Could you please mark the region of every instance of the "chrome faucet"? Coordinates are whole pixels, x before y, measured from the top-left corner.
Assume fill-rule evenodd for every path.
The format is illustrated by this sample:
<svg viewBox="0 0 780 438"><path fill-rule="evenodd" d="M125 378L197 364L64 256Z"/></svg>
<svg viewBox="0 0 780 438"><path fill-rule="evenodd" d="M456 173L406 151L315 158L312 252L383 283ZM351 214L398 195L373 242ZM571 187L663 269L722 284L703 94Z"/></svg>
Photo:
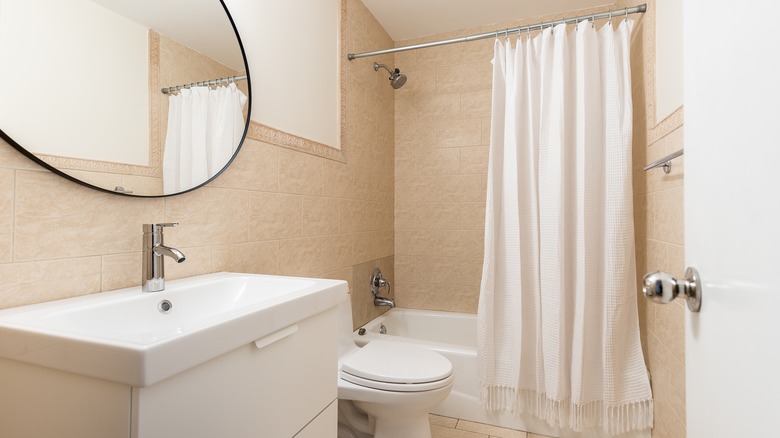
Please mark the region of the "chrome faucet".
<svg viewBox="0 0 780 438"><path fill-rule="evenodd" d="M164 246L163 233L163 227L175 227L179 223L161 223L157 224L143 224L143 253L142 276L142 291L147 292L155 292L164 290L165 285L164 280L164 256L170 257L178 263L184 262L186 258L184 254L177 249Z"/></svg>
<svg viewBox="0 0 780 438"><path fill-rule="evenodd" d="M374 306L387 306L393 308L395 307L395 303L393 299L378 296L380 289L384 287L388 288L388 294L391 294L391 287L390 282L384 279L381 272L378 268L375 268L372 273L370 278L371 292L374 296Z"/></svg>

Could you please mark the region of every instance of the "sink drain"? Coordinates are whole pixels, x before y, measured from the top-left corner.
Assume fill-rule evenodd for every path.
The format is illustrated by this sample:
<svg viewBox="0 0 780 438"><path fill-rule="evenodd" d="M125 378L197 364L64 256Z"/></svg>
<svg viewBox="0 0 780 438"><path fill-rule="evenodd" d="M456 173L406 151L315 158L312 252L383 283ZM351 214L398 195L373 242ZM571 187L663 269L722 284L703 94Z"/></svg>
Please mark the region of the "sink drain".
<svg viewBox="0 0 780 438"><path fill-rule="evenodd" d="M161 313L166 314L170 312L173 306L171 302L167 300L163 300L157 305L158 309Z"/></svg>

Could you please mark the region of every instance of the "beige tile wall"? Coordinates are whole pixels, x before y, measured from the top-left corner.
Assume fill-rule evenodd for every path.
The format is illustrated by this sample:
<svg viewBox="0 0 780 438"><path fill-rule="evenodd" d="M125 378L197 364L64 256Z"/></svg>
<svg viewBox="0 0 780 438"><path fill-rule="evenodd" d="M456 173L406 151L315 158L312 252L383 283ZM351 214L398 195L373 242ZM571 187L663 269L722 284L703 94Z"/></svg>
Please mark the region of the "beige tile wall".
<svg viewBox="0 0 780 438"><path fill-rule="evenodd" d="M396 290L398 302L404 307L476 313L482 264L487 164L491 105L492 39L477 42L396 53L396 64L408 77L407 85L396 91L395 132L396 136L395 167ZM482 29L467 29L460 32L421 39L396 42L397 46L476 33Z"/></svg>
<svg viewBox="0 0 780 438"><path fill-rule="evenodd" d="M635 227L638 282L645 273L658 270L669 272L678 278L682 277L685 269L684 254L684 225L683 208L684 156L674 160L671 173L667 175L660 167L646 172L642 168L647 164L683 147L682 109L667 120L655 122L653 72L655 31L654 22L655 2L650 0L646 19L636 28L632 46L632 75L634 103L634 181ZM640 288L639 302L643 346L652 380L655 411L655 427L653 436L657 438L682 438L686 436L685 425L685 308L682 299L667 305L652 304L642 297Z"/></svg>
<svg viewBox="0 0 780 438"><path fill-rule="evenodd" d="M155 222L180 222L180 227L166 231L166 243L182 250L188 256L186 263L166 265L168 279L225 270L255 273L321 276L350 280L356 325L362 324L376 314L368 287L368 275L376 264L393 282L393 90L364 62L346 66L349 93L347 106L348 130L344 138L347 164L248 140L229 169L209 186L190 193L166 199L138 199L107 194L87 189L43 170L5 143L0 146L0 309L141 284L141 224ZM347 35L357 46L392 46L392 41L358 0L348 0Z"/></svg>
<svg viewBox="0 0 780 438"><path fill-rule="evenodd" d="M404 307L457 311L476 312L482 256L482 239L484 227L484 184L487 166L490 114L490 75L493 39L398 53L395 64L410 78L406 86L396 92L396 133L395 176L396 180L395 255L398 302ZM654 2L650 0L646 16L634 16L637 22L632 40L632 58L635 109L634 166L635 210L638 278L650 270L665 270L680 276L684 268L683 225L682 210L683 160L676 160L672 174L667 176L661 170L645 173L641 169L645 164L682 147L682 127L656 140L655 120L648 129L648 113L653 113L653 97L654 29ZM666 306L648 305L643 297L638 297L644 352L652 375L656 406L656 437L684 437L685 408L684 381L684 308L678 303ZM554 16L520 22L505 23L413 40L397 42L398 46L443 39L561 18ZM603 9L577 11L585 15ZM614 8L632 6L619 1Z"/></svg>
<svg viewBox="0 0 780 438"><path fill-rule="evenodd" d="M681 279L685 269L683 231L683 199L684 159L674 159L672 174L666 175L661 169L645 172L638 167L635 171L637 185L635 189L635 202L637 254L637 273L640 278L646 273L658 270L668 272ZM685 437L685 303L681 298L668 305L654 304L639 296L640 314L644 311L643 342L649 369L652 377L656 414L656 437ZM683 147L683 128L681 127L636 154L646 157L638 161L644 165ZM639 176L640 171L646 178Z"/></svg>

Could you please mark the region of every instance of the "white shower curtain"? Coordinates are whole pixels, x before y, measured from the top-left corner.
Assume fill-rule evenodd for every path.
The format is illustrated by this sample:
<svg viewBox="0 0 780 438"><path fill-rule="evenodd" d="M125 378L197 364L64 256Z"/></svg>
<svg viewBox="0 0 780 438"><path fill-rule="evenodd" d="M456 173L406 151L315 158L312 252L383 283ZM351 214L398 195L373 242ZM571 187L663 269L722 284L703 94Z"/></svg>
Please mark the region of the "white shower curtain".
<svg viewBox="0 0 780 438"><path fill-rule="evenodd" d="M483 273L478 316L478 350L482 400L488 409L526 412L545 420L552 426L577 431L597 427L613 434L652 427L652 397L639 339L635 265L631 170L632 109L629 56L629 42L633 21L625 20L615 29L607 25L597 30L585 21L567 35L565 25L549 28L533 39L521 35L515 48L496 39L493 80L493 100Z"/></svg>
<svg viewBox="0 0 780 438"><path fill-rule="evenodd" d="M210 89L206 87L196 87L180 90L177 95L171 95L169 99L169 113L163 163L163 186L164 194L175 193L192 188L206 181L220 171L231 158L243 135L245 122L242 111L248 97L232 83L227 86Z"/></svg>

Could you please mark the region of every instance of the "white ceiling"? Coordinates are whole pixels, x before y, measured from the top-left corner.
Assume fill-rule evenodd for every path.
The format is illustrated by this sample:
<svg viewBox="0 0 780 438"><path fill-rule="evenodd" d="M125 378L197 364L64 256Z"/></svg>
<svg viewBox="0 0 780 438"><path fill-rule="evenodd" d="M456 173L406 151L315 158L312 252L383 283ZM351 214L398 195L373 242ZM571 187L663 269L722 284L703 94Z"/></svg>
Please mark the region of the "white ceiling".
<svg viewBox="0 0 780 438"><path fill-rule="evenodd" d="M169 0L165 1L153 0L91 0L96 3L146 27L154 30L209 57L234 70L244 71L243 57L237 42L234 31L220 2L216 0Z"/></svg>
<svg viewBox="0 0 780 438"><path fill-rule="evenodd" d="M386 30L394 41L398 41L468 28L522 19L549 15L606 5L615 5L615 0L362 0L363 2Z"/></svg>

